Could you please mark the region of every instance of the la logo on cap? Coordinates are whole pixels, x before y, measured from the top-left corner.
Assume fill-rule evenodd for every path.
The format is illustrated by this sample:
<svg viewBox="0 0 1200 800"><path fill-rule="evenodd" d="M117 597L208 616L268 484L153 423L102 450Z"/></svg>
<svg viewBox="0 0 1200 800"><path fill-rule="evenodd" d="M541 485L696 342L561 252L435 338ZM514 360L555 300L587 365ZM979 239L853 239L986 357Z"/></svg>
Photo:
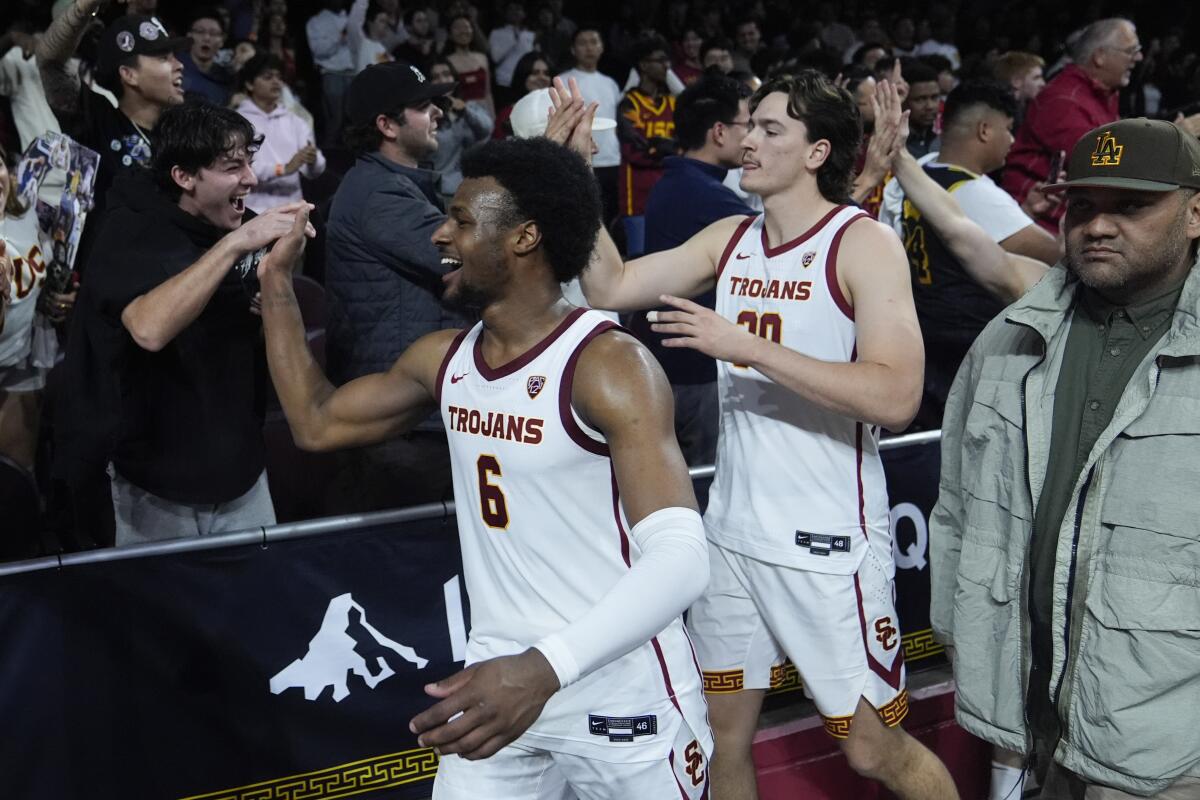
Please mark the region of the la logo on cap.
<svg viewBox="0 0 1200 800"><path fill-rule="evenodd" d="M422 83L426 82L426 78L419 69L415 66L409 65L411 70L414 74L419 82Z"/></svg>
<svg viewBox="0 0 1200 800"><path fill-rule="evenodd" d="M1124 146L1119 144L1110 131L1106 131L1097 137L1097 146L1091 157L1091 165L1096 167L1119 166Z"/></svg>

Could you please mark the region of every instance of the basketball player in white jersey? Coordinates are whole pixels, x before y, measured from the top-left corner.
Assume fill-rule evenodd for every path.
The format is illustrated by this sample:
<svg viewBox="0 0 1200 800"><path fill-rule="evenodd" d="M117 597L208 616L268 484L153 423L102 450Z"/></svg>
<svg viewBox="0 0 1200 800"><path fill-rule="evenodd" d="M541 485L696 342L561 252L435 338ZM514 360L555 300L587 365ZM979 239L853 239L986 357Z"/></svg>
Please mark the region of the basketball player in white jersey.
<svg viewBox="0 0 1200 800"><path fill-rule="evenodd" d="M464 180L434 240L449 267L443 300L480 314L482 321L469 330L434 333L415 342L387 373L364 376L335 390L310 356L291 283L291 269L301 248L301 227L272 251L260 270L270 372L296 440L305 449L325 450L377 442L405 431L439 407L450 440L459 534L471 614L466 670L425 688L438 702L409 724L421 745L434 747L441 755L434 800L660 798L699 800L708 793L707 768L712 748L700 673L680 616L708 582L707 548L688 473L673 434L672 395L661 369L643 346L599 313L568 305L559 288L587 265L600 225L599 191L583 157L546 139L490 142L462 158ZM578 129L590 153L590 111Z"/></svg>
<svg viewBox="0 0 1200 800"><path fill-rule="evenodd" d="M752 97L752 123L745 139L743 189L762 196L766 213L757 217L732 217L713 224L680 247L622 264L612 242L602 239L595 262L582 276L586 298L594 307L628 311L666 303L679 310L657 313L653 330L666 335L665 346L694 348L717 359L722 421L714 480L705 517L712 565L710 586L689 613L688 624L700 658L717 746L713 763L714 799L756 798L751 746L764 693L786 655L856 772L881 782L902 798L956 798L954 783L937 757L897 726L908 709L902 651L893 597L894 568L886 491L877 443L879 428L904 429L917 409L922 383L923 353L904 252L895 234L847 202L860 135L854 99L814 71L772 79ZM684 299L716 286L715 312Z"/></svg>

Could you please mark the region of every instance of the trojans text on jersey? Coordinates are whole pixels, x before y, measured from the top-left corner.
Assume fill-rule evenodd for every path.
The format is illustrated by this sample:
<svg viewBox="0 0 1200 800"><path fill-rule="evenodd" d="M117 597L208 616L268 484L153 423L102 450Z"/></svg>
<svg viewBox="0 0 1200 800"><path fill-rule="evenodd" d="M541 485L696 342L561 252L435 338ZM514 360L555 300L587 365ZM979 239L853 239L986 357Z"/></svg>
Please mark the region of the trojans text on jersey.
<svg viewBox="0 0 1200 800"><path fill-rule="evenodd" d="M451 405L447 408L451 418L452 429L459 432L533 445L541 444L543 438L544 419L514 415L503 412L483 411Z"/></svg>

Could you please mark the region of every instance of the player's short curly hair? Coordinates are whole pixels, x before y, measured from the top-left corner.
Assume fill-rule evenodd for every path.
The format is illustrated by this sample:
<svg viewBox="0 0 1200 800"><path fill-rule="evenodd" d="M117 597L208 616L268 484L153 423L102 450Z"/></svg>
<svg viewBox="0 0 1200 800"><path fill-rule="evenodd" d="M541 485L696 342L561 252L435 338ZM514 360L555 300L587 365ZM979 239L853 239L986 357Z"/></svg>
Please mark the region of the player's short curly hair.
<svg viewBox="0 0 1200 800"><path fill-rule="evenodd" d="M602 209L598 185L586 162L576 152L542 137L526 139L491 140L467 151L462 157L461 166L464 179L493 178L507 192L509 201L495 223L506 229L531 219L540 229L545 255L558 281L566 282L577 277L588 264L598 236Z"/></svg>
<svg viewBox="0 0 1200 800"><path fill-rule="evenodd" d="M848 202L854 175L854 166L863 136L861 117L856 101L846 90L838 87L822 73L812 69L805 69L793 74L780 75L770 79L755 92L750 101L752 113L761 101L772 93L779 92L788 96L787 111L789 116L805 124L809 141L814 142L825 138L830 144L830 154L816 173L819 193L828 201L838 203Z"/></svg>

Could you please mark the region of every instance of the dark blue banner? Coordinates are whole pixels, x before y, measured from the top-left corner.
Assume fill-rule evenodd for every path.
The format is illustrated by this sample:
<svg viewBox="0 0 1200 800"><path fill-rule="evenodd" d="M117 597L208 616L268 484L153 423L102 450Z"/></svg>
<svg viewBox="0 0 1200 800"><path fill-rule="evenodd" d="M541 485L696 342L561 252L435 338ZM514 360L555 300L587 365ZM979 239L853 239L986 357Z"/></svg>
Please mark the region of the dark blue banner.
<svg viewBox="0 0 1200 800"><path fill-rule="evenodd" d="M406 725L411 717L431 704L421 687L460 669L465 645L465 606L454 526L429 521L277 543L91 564L9 577L0 582L0 641L5 642L0 679L0 716L6 730L0 765L7 797L50 800L82 798L248 800L366 796L385 789L394 798L427 796L437 761L431 751L418 748Z"/></svg>

